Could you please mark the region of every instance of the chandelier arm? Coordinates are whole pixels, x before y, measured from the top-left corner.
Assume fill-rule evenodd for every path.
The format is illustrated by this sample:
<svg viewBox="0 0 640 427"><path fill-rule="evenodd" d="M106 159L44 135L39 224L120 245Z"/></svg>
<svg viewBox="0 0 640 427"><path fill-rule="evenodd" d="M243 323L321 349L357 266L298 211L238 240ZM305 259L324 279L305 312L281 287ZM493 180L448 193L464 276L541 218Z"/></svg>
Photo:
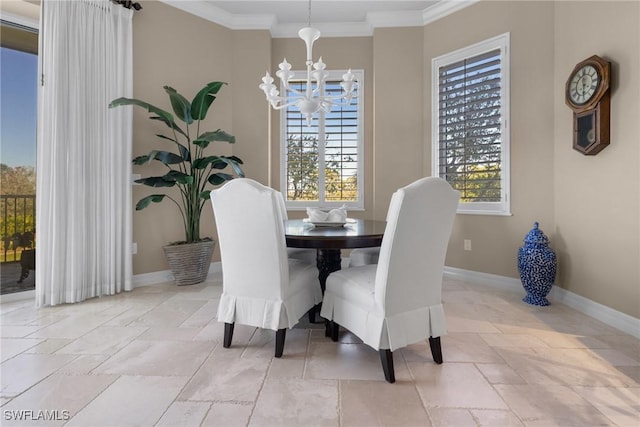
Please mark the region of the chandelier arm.
<svg viewBox="0 0 640 427"><path fill-rule="evenodd" d="M305 93L298 90L292 87L287 83L289 82L284 83L283 81L284 85L284 89L287 91L290 91L301 97L305 97ZM283 98L285 98L284 96Z"/></svg>
<svg viewBox="0 0 640 427"><path fill-rule="evenodd" d="M350 96L354 96L353 95L352 91L351 93L347 93L340 95L331 95L323 96L322 98L330 100L337 100L344 99Z"/></svg>
<svg viewBox="0 0 640 427"><path fill-rule="evenodd" d="M289 107L296 104L300 98L297 99L286 103L274 105L273 103L271 104L273 109L279 110ZM278 100L279 102L283 102L282 100Z"/></svg>

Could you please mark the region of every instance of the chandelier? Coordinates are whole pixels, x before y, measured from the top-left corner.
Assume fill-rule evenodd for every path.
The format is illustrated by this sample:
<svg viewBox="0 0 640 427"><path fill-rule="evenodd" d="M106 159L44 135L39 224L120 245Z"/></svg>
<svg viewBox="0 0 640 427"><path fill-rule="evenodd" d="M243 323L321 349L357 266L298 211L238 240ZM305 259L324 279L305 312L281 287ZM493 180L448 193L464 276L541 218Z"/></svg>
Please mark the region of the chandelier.
<svg viewBox="0 0 640 427"><path fill-rule="evenodd" d="M281 96L272 76L267 71L259 87L264 91L267 100L274 109L278 110L292 106L296 106L306 118L307 125L311 125L312 115L321 110L329 114L333 105L350 105L357 83L354 75L350 70L342 76L341 86L342 90L341 95L328 95L325 91L325 82L330 74L325 70L326 66L321 57L314 63L312 57L313 43L320 38L320 30L311 27L310 21L311 11L311 0L309 0L308 15L308 26L299 30L298 35L305 42L307 55L306 59L306 82L304 91L297 90L290 85L290 81L295 75L286 59L280 64L276 75L280 80L286 94L290 96Z"/></svg>

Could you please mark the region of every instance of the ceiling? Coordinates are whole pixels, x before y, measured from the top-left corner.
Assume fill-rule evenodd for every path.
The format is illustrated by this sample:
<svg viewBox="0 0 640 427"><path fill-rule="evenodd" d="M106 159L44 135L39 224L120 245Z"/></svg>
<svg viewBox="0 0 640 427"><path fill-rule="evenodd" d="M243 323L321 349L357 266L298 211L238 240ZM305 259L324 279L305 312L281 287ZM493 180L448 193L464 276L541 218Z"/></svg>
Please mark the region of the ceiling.
<svg viewBox="0 0 640 427"><path fill-rule="evenodd" d="M324 36L367 36L372 34L374 28L383 27L422 26L479 0L431 0L413 1L391 0L313 0L310 6L311 10L310 17L311 25L320 29ZM296 37L299 29L307 25L309 14L309 2L305 0L229 0L225 1L209 0L160 0L168 4L232 29L268 29L274 37Z"/></svg>

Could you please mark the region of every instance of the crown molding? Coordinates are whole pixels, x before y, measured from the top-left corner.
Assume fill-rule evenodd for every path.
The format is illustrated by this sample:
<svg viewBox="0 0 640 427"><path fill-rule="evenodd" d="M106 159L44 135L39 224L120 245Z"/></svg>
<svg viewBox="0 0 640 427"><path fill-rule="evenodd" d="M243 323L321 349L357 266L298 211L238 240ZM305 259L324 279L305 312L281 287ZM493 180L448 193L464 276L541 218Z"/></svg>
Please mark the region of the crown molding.
<svg viewBox="0 0 640 427"><path fill-rule="evenodd" d="M423 26L462 9L481 0L440 0L439 2L421 11L368 12L365 22L318 23L314 25L321 31L323 37L343 37L372 36L375 28ZM248 15L232 14L220 8L203 1L159 0L166 4L233 30L269 30L273 38L296 38L300 28L305 27L307 23L298 23L278 24L275 14L256 14Z"/></svg>
<svg viewBox="0 0 640 427"><path fill-rule="evenodd" d="M229 13L222 9L203 1L160 0L161 2L186 12L204 19L234 30L251 29L265 29L270 30L276 23L276 17L272 14L268 14L238 15Z"/></svg>
<svg viewBox="0 0 640 427"><path fill-rule="evenodd" d="M373 33L373 28L368 22L350 22L348 23L343 22L339 23L316 23L312 25L321 32L323 38L332 37L354 37L371 36ZM307 23L293 23L289 24L284 24L276 25L270 29L272 38L297 38L300 29L307 26Z"/></svg>
<svg viewBox="0 0 640 427"><path fill-rule="evenodd" d="M482 0L442 0L437 3L423 10L423 20L422 25L426 25L465 8L481 1Z"/></svg>
<svg viewBox="0 0 640 427"><path fill-rule="evenodd" d="M421 14L416 11L388 11L386 12L370 12L366 14L366 19L372 28L380 28L418 26L423 26L423 19Z"/></svg>
<svg viewBox="0 0 640 427"><path fill-rule="evenodd" d="M4 11L0 11L0 20L10 22L28 28L36 30L40 29L39 28L39 22L38 20L8 12Z"/></svg>

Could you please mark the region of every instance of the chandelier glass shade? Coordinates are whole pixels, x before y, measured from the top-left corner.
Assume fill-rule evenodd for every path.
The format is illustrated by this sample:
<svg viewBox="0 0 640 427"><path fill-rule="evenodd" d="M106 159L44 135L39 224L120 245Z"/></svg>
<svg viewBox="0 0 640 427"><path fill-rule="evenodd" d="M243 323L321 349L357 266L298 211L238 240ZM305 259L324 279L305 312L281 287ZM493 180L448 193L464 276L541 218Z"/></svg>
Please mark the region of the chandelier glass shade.
<svg viewBox="0 0 640 427"><path fill-rule="evenodd" d="M298 32L299 37L306 43L306 82L304 91L296 89L289 84L295 75L286 59L280 64L276 74L286 95L282 96L274 83L274 79L267 70L259 87L264 91L267 100L274 109L278 110L292 106L296 106L306 118L307 125L310 125L314 114L321 110L329 114L333 105L346 105L350 104L357 87L357 82L355 76L350 70L343 74L341 84L342 92L338 95L328 95L325 91L325 82L330 74L325 70L326 66L321 57L314 64L312 53L313 44L320 36L320 30L307 26Z"/></svg>

